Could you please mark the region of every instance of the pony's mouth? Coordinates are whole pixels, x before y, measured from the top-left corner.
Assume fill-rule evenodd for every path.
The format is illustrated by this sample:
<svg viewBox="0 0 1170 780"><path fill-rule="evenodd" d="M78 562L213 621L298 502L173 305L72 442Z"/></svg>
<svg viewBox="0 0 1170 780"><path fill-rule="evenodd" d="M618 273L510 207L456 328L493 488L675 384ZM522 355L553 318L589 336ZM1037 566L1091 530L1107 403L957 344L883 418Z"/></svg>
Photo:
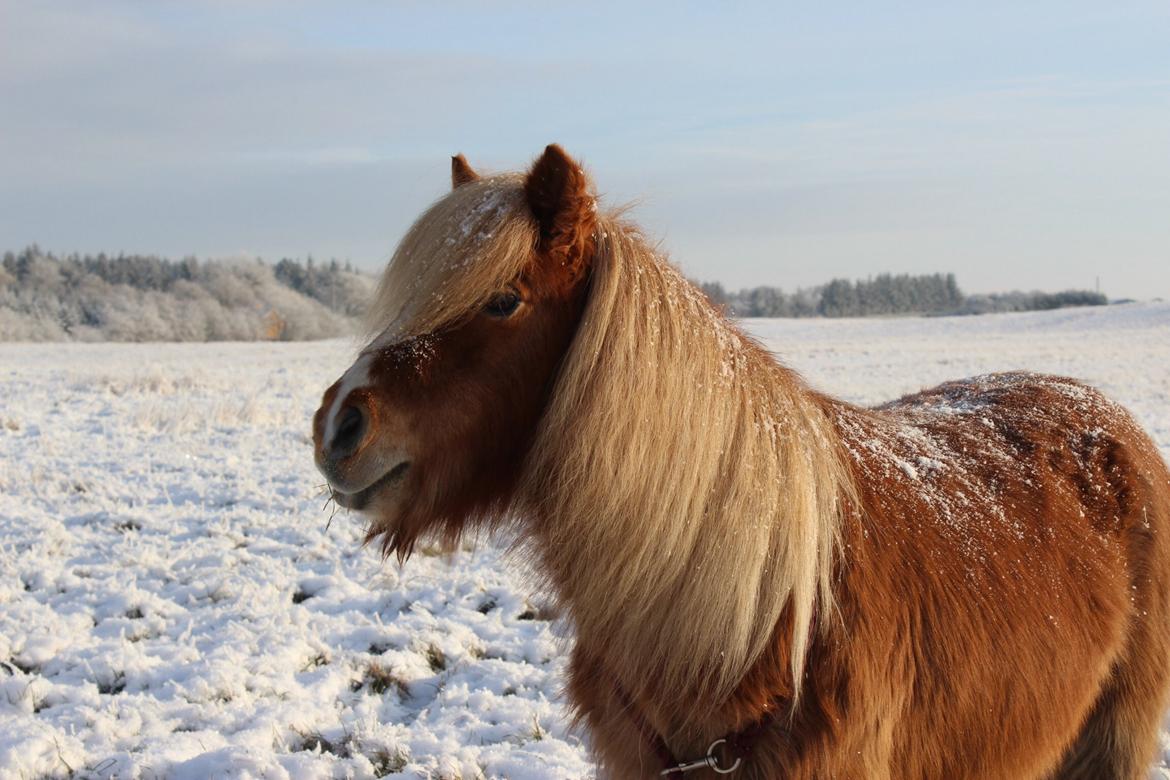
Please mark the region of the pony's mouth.
<svg viewBox="0 0 1170 780"><path fill-rule="evenodd" d="M350 510L359 511L363 510L378 493L401 479L412 464L408 461L403 461L368 486L359 491L352 493L346 493L332 487L332 496L338 505Z"/></svg>

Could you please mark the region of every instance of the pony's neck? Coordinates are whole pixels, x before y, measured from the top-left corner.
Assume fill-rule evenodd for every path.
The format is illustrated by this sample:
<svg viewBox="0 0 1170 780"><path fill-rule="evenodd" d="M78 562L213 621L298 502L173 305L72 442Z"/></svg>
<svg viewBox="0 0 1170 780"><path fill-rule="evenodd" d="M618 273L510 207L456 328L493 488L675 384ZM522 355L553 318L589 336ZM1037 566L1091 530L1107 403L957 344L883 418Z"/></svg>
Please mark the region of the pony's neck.
<svg viewBox="0 0 1170 780"><path fill-rule="evenodd" d="M782 611L790 610L792 675L799 680L815 601L831 598L828 583L837 531L840 493L847 484L836 441L822 412L797 377L723 319L697 290L626 227L610 222L597 256L589 302L534 446L527 494L536 525L532 530L534 554L574 622L582 650L594 655L632 696L657 702L665 714L723 702L773 639Z"/></svg>

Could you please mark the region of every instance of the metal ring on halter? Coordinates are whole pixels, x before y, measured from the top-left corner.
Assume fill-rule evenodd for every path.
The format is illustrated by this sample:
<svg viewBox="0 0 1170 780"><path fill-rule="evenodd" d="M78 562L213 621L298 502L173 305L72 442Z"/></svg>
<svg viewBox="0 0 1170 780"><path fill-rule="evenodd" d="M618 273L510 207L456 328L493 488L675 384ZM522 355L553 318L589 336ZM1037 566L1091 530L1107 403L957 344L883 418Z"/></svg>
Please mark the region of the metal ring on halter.
<svg viewBox="0 0 1170 780"><path fill-rule="evenodd" d="M667 776L678 773L687 773L698 769L709 768L719 774L729 774L735 771L742 762L742 757L737 757L733 765L726 769L720 768L718 759L714 754L715 748L719 745L726 742L726 738L721 738L712 743L709 747L706 756L700 759L688 762L683 762L672 767L668 767L660 772L660 776Z"/></svg>
<svg viewBox="0 0 1170 780"><path fill-rule="evenodd" d="M737 757L735 761L730 767L725 769L718 766L718 760L714 755L715 748L722 743L726 743L726 739L722 738L712 743L709 747L707 754L710 768L718 774L729 774L737 770L742 762L742 757Z"/></svg>

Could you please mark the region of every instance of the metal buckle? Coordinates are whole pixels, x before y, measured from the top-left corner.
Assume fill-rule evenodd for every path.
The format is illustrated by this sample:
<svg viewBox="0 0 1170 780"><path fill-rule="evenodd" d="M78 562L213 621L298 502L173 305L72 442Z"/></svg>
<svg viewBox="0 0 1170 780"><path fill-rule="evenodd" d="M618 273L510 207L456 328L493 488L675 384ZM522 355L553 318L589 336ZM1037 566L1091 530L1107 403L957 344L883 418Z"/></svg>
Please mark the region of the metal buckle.
<svg viewBox="0 0 1170 780"><path fill-rule="evenodd" d="M660 772L660 776L666 776L676 772L684 773L700 769L709 768L719 774L729 774L737 770L742 762L742 757L737 757L734 763L729 768L721 768L714 753L717 746L726 742L726 738L720 738L710 745L705 756L699 759L687 762L683 762L674 767L668 768Z"/></svg>

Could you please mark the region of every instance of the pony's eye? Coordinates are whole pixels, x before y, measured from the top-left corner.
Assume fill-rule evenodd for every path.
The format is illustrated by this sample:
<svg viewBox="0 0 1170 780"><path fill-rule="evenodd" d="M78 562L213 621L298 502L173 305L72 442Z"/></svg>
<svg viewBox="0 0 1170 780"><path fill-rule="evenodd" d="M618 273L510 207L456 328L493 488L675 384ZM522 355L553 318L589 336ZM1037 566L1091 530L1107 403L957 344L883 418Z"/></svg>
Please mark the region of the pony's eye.
<svg viewBox="0 0 1170 780"><path fill-rule="evenodd" d="M494 317L503 318L510 316L515 312L521 303L521 299L518 293L513 290L509 290L493 297L484 307L484 312L490 316Z"/></svg>

